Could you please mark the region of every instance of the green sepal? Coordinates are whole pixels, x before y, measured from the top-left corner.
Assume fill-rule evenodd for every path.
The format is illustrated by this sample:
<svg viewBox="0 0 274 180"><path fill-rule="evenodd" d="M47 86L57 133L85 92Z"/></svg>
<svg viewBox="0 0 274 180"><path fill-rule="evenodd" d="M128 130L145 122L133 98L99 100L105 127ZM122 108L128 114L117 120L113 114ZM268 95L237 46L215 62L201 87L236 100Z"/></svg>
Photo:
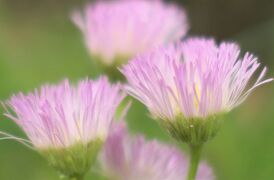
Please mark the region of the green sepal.
<svg viewBox="0 0 274 180"><path fill-rule="evenodd" d="M126 80L125 78L119 70L118 68L121 67L122 64L127 63L130 58L129 56L124 56L120 55L115 57L112 64L105 64L103 60L102 61L102 57L98 56L92 56L92 57L102 71L108 76L110 80L114 82L118 81L125 82Z"/></svg>
<svg viewBox="0 0 274 180"><path fill-rule="evenodd" d="M58 171L61 175L62 176L71 179L80 179L84 177L84 176L94 163L101 148L103 143L102 144L103 141L99 139L95 140L94 140L87 144L79 143L77 143L69 147L65 148L55 148L40 150L40 153L47 159L49 164Z"/></svg>
<svg viewBox="0 0 274 180"><path fill-rule="evenodd" d="M180 116L173 120L163 120L161 121L161 125L165 128L172 137L179 141L187 143L193 146L201 145L211 139L216 135L219 130L222 123L222 119L216 116L211 116L207 118L203 119L204 118L197 118L185 119L184 117Z"/></svg>

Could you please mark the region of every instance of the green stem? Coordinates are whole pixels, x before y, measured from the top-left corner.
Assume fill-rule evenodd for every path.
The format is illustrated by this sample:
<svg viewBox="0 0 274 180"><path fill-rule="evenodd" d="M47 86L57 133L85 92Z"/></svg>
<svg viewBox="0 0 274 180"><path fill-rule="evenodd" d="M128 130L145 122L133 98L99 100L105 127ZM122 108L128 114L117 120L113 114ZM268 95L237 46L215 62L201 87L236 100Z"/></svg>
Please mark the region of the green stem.
<svg viewBox="0 0 274 180"><path fill-rule="evenodd" d="M84 176L72 176L74 177L69 177L69 179L67 180L83 180L84 178Z"/></svg>
<svg viewBox="0 0 274 180"><path fill-rule="evenodd" d="M190 145L190 164L188 174L188 180L195 180L196 174L198 169L200 158L202 147L202 145Z"/></svg>

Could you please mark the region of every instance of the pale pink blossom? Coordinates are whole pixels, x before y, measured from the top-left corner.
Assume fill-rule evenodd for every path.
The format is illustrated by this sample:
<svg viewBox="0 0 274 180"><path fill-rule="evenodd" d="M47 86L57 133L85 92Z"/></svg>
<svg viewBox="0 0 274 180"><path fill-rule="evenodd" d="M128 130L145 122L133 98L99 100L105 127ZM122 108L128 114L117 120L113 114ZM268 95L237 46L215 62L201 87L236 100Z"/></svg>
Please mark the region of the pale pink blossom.
<svg viewBox="0 0 274 180"><path fill-rule="evenodd" d="M119 84L111 85L105 77L103 77L95 81L86 79L79 82L78 85L74 86L66 80L57 85L43 85L40 89L26 95L22 93L12 96L6 103L9 109L11 109L14 113L7 111L6 116L15 121L24 131L33 145L37 148L47 149L48 148L65 148L77 143L86 144L94 140L105 140L113 120L116 109L124 95L121 94L121 88Z"/></svg>
<svg viewBox="0 0 274 180"><path fill-rule="evenodd" d="M170 3L166 3L161 0L117 0L115 1L100 1L87 5L83 11L75 11L72 16L73 22L79 27L83 34L85 42L89 51L92 56L99 58L107 65L120 64L124 62L118 62L116 61L127 60L139 53L141 53L163 44L178 40L186 34L188 27L185 11Z"/></svg>
<svg viewBox="0 0 274 180"><path fill-rule="evenodd" d="M193 38L180 43L173 44L167 47L162 47L143 55L138 56L121 68L122 73L126 76L129 84L127 88L128 93L139 100L148 107L152 115L158 118L167 120L173 120L180 116L187 118L204 118L224 112L227 112L241 104L250 94L253 90L260 86L273 80L272 78L268 79L264 79L266 72L266 66L262 69L256 81L251 81L255 73L259 68L260 64L255 56L249 53L240 56L240 50L238 44L227 42L223 42L218 45L213 39Z"/></svg>
<svg viewBox="0 0 274 180"><path fill-rule="evenodd" d="M124 126L120 124L111 132L99 159L100 164L103 172L108 178L118 180L187 180L188 160L179 150L172 146L161 143L155 140L151 141L146 141L143 136L139 135L135 136L130 136ZM213 180L215 179L212 171L210 167L204 163L201 163L197 175L197 180Z"/></svg>

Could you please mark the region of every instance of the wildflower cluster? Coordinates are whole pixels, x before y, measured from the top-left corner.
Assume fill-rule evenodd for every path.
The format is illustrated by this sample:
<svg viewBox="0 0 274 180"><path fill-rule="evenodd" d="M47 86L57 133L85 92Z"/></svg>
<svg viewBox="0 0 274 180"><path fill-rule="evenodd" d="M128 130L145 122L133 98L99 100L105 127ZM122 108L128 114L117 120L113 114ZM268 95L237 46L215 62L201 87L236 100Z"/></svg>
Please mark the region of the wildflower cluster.
<svg viewBox="0 0 274 180"><path fill-rule="evenodd" d="M220 128L221 120L220 116L227 113L239 105L258 87L273 80L264 78L266 73L266 66L259 72L257 80L251 80L260 67L259 59L250 53L240 53L240 48L236 43L228 42L222 42L218 44L211 38L189 38L183 39L188 29L188 25L185 11L173 4L167 3L161 0L115 0L113 1L100 1L87 5L84 11L76 11L72 12L72 18L83 34L85 43L92 57L103 66L108 77L101 76L96 80L85 79L74 85L67 80L56 85L46 84L28 94L20 93L14 95L3 104L6 110L5 115L16 123L26 133L28 140L22 139L0 131L0 134L20 142L37 151L63 176L71 180L82 180L87 172L97 164L100 174L108 179L123 180L215 180L212 169L204 162L199 165L202 147L207 141L215 136ZM187 143L190 147L190 159L173 145L164 144L156 140L148 140L142 135L130 135L125 122L116 122L116 119L124 119L124 115L118 118L117 111L121 111L126 93L143 103L148 109L152 117L177 141ZM121 75L128 81L123 85L118 82L111 84L108 79L122 80Z"/></svg>

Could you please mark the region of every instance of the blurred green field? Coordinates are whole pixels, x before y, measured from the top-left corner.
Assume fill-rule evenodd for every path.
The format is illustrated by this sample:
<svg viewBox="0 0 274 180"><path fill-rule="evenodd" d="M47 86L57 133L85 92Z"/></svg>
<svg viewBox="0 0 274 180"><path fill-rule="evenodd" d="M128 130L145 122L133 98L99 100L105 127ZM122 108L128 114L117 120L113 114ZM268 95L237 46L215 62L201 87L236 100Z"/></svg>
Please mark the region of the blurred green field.
<svg viewBox="0 0 274 180"><path fill-rule="evenodd" d="M18 91L28 92L46 82L55 83L67 77L74 82L82 78L88 77L95 78L101 73L92 62L83 44L81 35L69 20L69 10L63 7L61 12L56 7L40 12L40 9L25 9L20 13L0 1L0 99L4 100ZM216 138L208 143L205 148L204 156L214 169L217 179L224 180L270 180L274 178L274 83L263 86L254 92L245 103L227 115L223 127ZM50 168L40 155L13 141L0 141L0 180L58 180L58 174ZM266 19L224 38L239 42L243 49L253 52L260 57L261 62L269 67L268 76L274 76L274 16ZM147 115L146 109L139 102L134 102L127 119L132 132L136 133L140 132L145 134L148 138L157 138L164 141L173 142ZM18 136L24 136L21 130L12 122L3 116L1 107L0 124L0 129ZM99 179L94 173L90 174L88 179ZM191 32L199 32L202 30L192 29Z"/></svg>

